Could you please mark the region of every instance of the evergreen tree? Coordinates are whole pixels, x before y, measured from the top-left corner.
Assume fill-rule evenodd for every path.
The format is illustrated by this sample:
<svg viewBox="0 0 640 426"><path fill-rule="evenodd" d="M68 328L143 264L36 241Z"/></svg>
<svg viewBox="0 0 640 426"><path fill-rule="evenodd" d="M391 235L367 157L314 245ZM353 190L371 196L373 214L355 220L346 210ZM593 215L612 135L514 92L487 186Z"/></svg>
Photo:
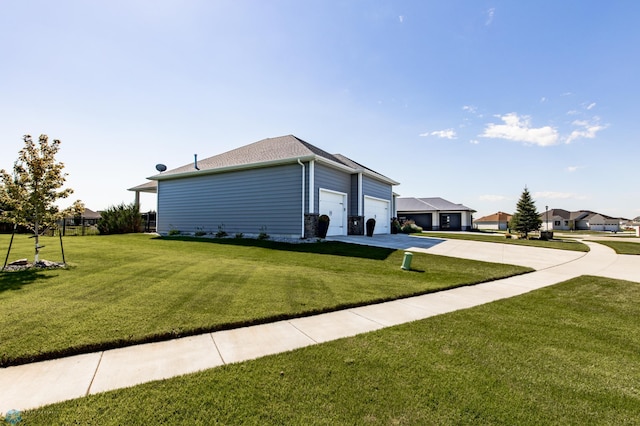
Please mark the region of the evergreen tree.
<svg viewBox="0 0 640 426"><path fill-rule="evenodd" d="M532 231L536 231L540 229L542 221L527 187L525 186L524 190L517 204L516 211L511 220L510 227L518 232L523 233L525 237L528 237L528 233Z"/></svg>

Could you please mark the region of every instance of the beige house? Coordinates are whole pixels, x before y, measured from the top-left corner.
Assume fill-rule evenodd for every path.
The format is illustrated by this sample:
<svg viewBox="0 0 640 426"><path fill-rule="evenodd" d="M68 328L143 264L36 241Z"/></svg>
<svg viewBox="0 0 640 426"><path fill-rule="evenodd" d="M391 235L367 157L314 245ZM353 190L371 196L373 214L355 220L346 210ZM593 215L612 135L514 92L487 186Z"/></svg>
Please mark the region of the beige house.
<svg viewBox="0 0 640 426"><path fill-rule="evenodd" d="M617 232L621 230L620 225L620 219L611 217L591 211L585 210L571 212L561 209L552 209L539 215L542 221L541 230L547 231L558 230L571 231L584 230Z"/></svg>
<svg viewBox="0 0 640 426"><path fill-rule="evenodd" d="M509 223L512 217L509 213L499 212L474 220L474 225L476 229L495 230L507 230L509 226Z"/></svg>

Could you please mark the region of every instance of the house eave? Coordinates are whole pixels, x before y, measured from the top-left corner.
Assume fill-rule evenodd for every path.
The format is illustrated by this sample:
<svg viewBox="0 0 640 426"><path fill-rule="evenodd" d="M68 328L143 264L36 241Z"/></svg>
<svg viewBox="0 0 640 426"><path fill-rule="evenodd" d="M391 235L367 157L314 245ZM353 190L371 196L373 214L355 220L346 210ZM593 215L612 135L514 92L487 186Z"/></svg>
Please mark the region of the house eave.
<svg viewBox="0 0 640 426"><path fill-rule="evenodd" d="M146 178L155 181L169 180L228 172L290 164L296 163L299 161L305 162L312 161L323 163L330 167L352 174L361 173L391 185L399 185L399 182L365 169L354 169L350 167L317 155L309 155L305 156L252 163L207 169L193 170L187 172L164 174L159 174Z"/></svg>
<svg viewBox="0 0 640 426"><path fill-rule="evenodd" d="M476 211L477 210L469 209L441 209L419 210L410 210L398 209L398 213L403 212L401 213L418 214L431 213L435 212L446 213L451 213L466 212L475 213Z"/></svg>
<svg viewBox="0 0 640 426"><path fill-rule="evenodd" d="M368 176L381 181L390 185L395 186L400 185L400 182L398 182L394 180L376 173L369 170L362 169L362 170L357 171L357 173L361 173Z"/></svg>
<svg viewBox="0 0 640 426"><path fill-rule="evenodd" d="M299 160L303 162L316 160L318 156L312 155L298 157L266 161L262 162L237 165L207 169L195 170L187 172L164 174L160 174L148 177L148 179L157 181L178 179L182 178L214 174L251 169L261 168L289 164L295 164Z"/></svg>
<svg viewBox="0 0 640 426"><path fill-rule="evenodd" d="M355 169L346 165L338 163L329 159L320 156L316 156L316 161L327 164L332 167L337 169L342 170L351 174L357 174L361 173L363 174L391 185L399 185L400 183L391 179L387 177L363 168L359 168Z"/></svg>

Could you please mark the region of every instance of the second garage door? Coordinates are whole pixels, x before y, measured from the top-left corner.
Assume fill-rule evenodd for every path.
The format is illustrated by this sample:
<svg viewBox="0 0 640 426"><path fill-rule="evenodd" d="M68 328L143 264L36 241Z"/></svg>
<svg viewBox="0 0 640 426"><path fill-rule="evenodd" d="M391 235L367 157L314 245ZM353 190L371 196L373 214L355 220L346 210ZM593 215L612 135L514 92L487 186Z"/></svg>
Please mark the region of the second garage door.
<svg viewBox="0 0 640 426"><path fill-rule="evenodd" d="M374 218L376 222L374 230L374 234L389 234L390 218L390 201L365 196L364 200L365 222L370 218Z"/></svg>
<svg viewBox="0 0 640 426"><path fill-rule="evenodd" d="M346 228L346 216L347 195L343 193L321 189L319 190L319 214L321 215L326 214L330 219L327 235L347 235Z"/></svg>

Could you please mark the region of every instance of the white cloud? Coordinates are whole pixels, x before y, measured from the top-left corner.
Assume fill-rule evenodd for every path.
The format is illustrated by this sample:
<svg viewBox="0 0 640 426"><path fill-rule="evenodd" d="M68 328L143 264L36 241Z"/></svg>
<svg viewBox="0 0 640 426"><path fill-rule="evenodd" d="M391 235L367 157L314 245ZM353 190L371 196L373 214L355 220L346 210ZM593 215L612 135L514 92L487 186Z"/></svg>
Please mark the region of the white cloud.
<svg viewBox="0 0 640 426"><path fill-rule="evenodd" d="M540 102L540 103L544 103L547 102L547 98L545 97L541 97Z"/></svg>
<svg viewBox="0 0 640 426"><path fill-rule="evenodd" d="M505 196L499 195L485 194L487 195L482 195L478 198L481 200L486 201L501 201L508 200L509 198Z"/></svg>
<svg viewBox="0 0 640 426"><path fill-rule="evenodd" d="M491 24L493 21L495 13L495 8L491 8L487 10L487 18L485 22L486 27L487 26L491 25Z"/></svg>
<svg viewBox="0 0 640 426"><path fill-rule="evenodd" d="M583 120L576 120L571 124L579 128L574 130L573 130L569 136L566 139L565 143L569 144L576 140L584 138L591 139L596 138L596 133L606 128L606 126L599 124L598 119L595 117L594 122L590 122Z"/></svg>
<svg viewBox="0 0 640 426"><path fill-rule="evenodd" d="M534 128L530 126L530 117L526 116L519 117L516 113L509 113L502 116L498 116L505 124L499 124L489 123L480 137L503 139L522 142L542 146L548 146L556 144L559 138L557 130L549 126Z"/></svg>
<svg viewBox="0 0 640 426"><path fill-rule="evenodd" d="M571 173L575 172L579 169L584 168L581 166L568 166L566 169L567 171Z"/></svg>
<svg viewBox="0 0 640 426"><path fill-rule="evenodd" d="M586 109L589 110L593 109L596 105L596 103L594 102L586 106Z"/></svg>
<svg viewBox="0 0 640 426"><path fill-rule="evenodd" d="M475 139L471 139L470 142L472 144L476 145L480 143L479 141Z"/></svg>
<svg viewBox="0 0 640 426"><path fill-rule="evenodd" d="M402 24L404 21L405 17L402 15L400 15L399 18L399 22Z"/></svg>
<svg viewBox="0 0 640 426"><path fill-rule="evenodd" d="M426 132L419 135L423 137L434 136L441 138L448 139L456 139L457 135L454 129L445 129L447 130L434 131L430 132Z"/></svg>
<svg viewBox="0 0 640 426"><path fill-rule="evenodd" d="M536 192L532 194L532 197L536 199L573 199L582 200L587 199L587 196L581 195L574 193L563 192L545 191L540 192Z"/></svg>
<svg viewBox="0 0 640 426"><path fill-rule="evenodd" d="M463 110L471 113L474 114L477 112L477 107L470 105L464 105L462 108Z"/></svg>

